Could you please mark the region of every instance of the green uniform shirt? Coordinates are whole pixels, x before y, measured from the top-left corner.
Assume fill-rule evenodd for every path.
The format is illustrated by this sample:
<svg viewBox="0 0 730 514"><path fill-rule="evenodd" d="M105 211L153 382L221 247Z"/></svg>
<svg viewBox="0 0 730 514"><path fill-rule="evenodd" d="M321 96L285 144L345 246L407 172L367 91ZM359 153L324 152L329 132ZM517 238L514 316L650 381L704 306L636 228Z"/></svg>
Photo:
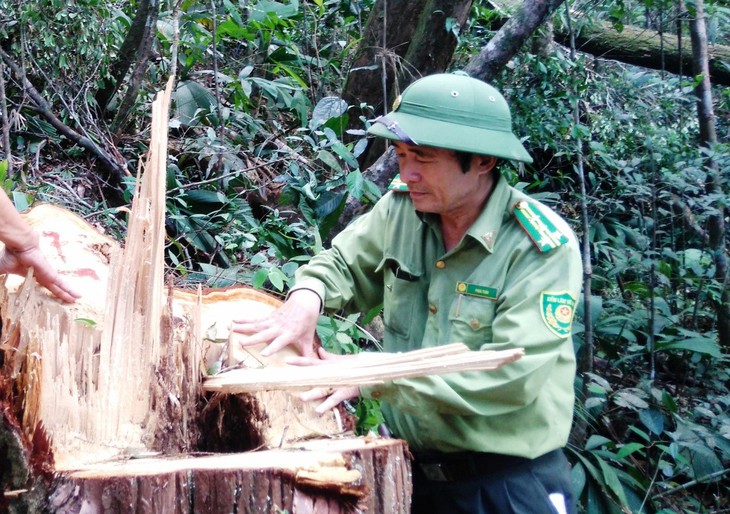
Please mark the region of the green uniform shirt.
<svg viewBox="0 0 730 514"><path fill-rule="evenodd" d="M508 185L501 176L482 213L457 246L445 253L438 217L416 212L407 194L389 192L368 213L356 220L333 240L332 248L319 254L297 272L297 286L314 290L321 296L325 308L354 312L367 310L383 302L384 351L396 352L462 342L474 350L526 349L524 358L493 371L453 373L447 375L398 380L382 385L362 389L362 395L380 398L388 427L417 451L483 451L534 458L566 444L573 415L575 358L569 329L581 286L582 273L579 246L570 228L557 214Z"/></svg>

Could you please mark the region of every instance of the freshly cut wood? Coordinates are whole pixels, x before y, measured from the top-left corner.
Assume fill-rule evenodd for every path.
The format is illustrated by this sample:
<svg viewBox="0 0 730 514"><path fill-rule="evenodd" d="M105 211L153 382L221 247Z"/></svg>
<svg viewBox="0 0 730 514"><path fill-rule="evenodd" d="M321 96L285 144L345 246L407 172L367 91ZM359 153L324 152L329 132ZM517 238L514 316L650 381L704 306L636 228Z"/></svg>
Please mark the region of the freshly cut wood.
<svg viewBox="0 0 730 514"><path fill-rule="evenodd" d="M400 441L368 440L351 437L330 445L329 437L342 431L335 416L318 416L313 407L282 391L240 395L203 394L200 378L211 368L240 360L228 328L237 313L268 313L280 304L278 300L247 288L207 291L183 291L164 284L164 187L168 90L154 101L151 148L131 209L128 235L124 245L104 236L72 212L50 206L34 208L26 217L41 235L41 248L52 263L84 296L74 305L63 304L31 278L9 276L0 282L0 435L0 511L21 512L232 512L310 512L351 512L356 504L366 505L370 512L407 512L410 492L405 445ZM249 450L263 448L277 450L194 457L202 450ZM245 352L262 365L274 366L276 360ZM322 448L305 439L327 437ZM56 477L52 485L43 478ZM245 412L232 407L245 406Z"/></svg>
<svg viewBox="0 0 730 514"><path fill-rule="evenodd" d="M344 438L308 441L287 449L221 455L156 457L101 463L66 473L59 480L49 502L51 510L56 513L101 512L127 513L131 512L177 514L238 512L243 513L341 514L353 512L382 513L406 513L410 511L411 481L406 447L403 441L391 439Z"/></svg>
<svg viewBox="0 0 730 514"><path fill-rule="evenodd" d="M175 289L172 303L173 325L176 334L185 334L189 339L189 344L199 344L202 354L200 376L205 376L219 369L231 366L267 366L274 370L283 366L286 358L297 354L295 350L290 348L269 357L262 357L259 352L263 346L242 350L238 342L243 336L229 330L232 321L242 314L250 316L265 316L283 303L275 297L250 288L239 287L196 293ZM344 428L338 412L333 411L321 416L314 411L315 405L300 400L294 395L284 391L267 391L259 390L246 395L233 408L245 409L248 433L247 443L241 446L247 449L264 447L274 448L303 439L320 436L329 436L342 433ZM206 413L215 409L220 399L210 398L206 406Z"/></svg>
<svg viewBox="0 0 730 514"><path fill-rule="evenodd" d="M227 371L205 379L203 388L208 391L232 393L273 390L294 390L311 387L330 387L371 385L402 378L407 378L463 371L484 371L493 370L520 358L525 354L522 348L499 351L470 351L468 347L459 342L441 347L398 353L365 353L343 359L306 367L291 365L284 367L260 367Z"/></svg>

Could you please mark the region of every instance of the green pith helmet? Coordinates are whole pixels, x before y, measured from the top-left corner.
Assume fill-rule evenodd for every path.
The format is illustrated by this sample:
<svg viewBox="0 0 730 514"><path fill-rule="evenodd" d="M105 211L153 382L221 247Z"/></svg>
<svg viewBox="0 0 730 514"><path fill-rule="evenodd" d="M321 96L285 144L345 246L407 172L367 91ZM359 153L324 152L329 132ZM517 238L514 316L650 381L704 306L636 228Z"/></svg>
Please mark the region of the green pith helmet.
<svg viewBox="0 0 730 514"><path fill-rule="evenodd" d="M532 159L512 131L510 110L503 96L491 85L463 74L437 74L424 77L411 84L394 103L393 111L380 118L368 128L368 133L390 139L415 144L462 151L531 163Z"/></svg>

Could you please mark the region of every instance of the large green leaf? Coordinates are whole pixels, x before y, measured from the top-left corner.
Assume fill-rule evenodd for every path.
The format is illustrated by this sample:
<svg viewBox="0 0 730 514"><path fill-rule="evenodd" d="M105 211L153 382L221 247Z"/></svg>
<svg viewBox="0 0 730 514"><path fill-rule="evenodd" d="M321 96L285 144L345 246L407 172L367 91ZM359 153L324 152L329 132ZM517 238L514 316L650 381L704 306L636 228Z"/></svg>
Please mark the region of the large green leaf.
<svg viewBox="0 0 730 514"><path fill-rule="evenodd" d="M175 117L184 125L196 125L200 118L211 112L212 108L215 104L215 97L212 92L197 82L190 80L180 82L173 96L175 111Z"/></svg>
<svg viewBox="0 0 730 514"><path fill-rule="evenodd" d="M723 355L718 344L715 340L705 337L692 337L681 341L666 343L657 343L656 348L661 351L672 350L685 350L708 355L719 359L723 357Z"/></svg>
<svg viewBox="0 0 730 514"><path fill-rule="evenodd" d="M614 468L607 463L604 459L598 458L597 461L603 475L604 483L620 502L622 506L627 504L627 498L623 486L618 477Z"/></svg>
<svg viewBox="0 0 730 514"><path fill-rule="evenodd" d="M314 108L309 123L309 128L313 130L323 125L330 119L342 116L347 110L348 104L339 97L329 96L321 99Z"/></svg>
<svg viewBox="0 0 730 514"><path fill-rule="evenodd" d="M222 205L228 202L227 198L221 191L201 190L190 190L183 195L185 199L193 203L214 204Z"/></svg>
<svg viewBox="0 0 730 514"><path fill-rule="evenodd" d="M661 412L657 409L652 408L650 409L644 409L639 412L639 417L644 425L655 435L659 435L663 433L664 429L664 418Z"/></svg>
<svg viewBox="0 0 730 514"><path fill-rule="evenodd" d="M283 20L296 16L298 14L299 6L298 0L292 0L290 3L278 2L271 0L261 0L250 4L250 15L252 20L259 22L265 21L270 15Z"/></svg>

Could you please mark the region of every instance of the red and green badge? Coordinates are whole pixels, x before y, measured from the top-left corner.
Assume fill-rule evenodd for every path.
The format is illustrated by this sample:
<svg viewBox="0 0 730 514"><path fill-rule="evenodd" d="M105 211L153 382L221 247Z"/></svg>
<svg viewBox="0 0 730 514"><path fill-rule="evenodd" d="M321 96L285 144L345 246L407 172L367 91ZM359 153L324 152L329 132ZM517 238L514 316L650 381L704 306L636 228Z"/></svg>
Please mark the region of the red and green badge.
<svg viewBox="0 0 730 514"><path fill-rule="evenodd" d="M551 332L560 337L564 338L569 336L571 331L572 322L575 310L576 300L567 292L554 293L550 292L542 292L540 300L541 306L541 315L543 320Z"/></svg>

